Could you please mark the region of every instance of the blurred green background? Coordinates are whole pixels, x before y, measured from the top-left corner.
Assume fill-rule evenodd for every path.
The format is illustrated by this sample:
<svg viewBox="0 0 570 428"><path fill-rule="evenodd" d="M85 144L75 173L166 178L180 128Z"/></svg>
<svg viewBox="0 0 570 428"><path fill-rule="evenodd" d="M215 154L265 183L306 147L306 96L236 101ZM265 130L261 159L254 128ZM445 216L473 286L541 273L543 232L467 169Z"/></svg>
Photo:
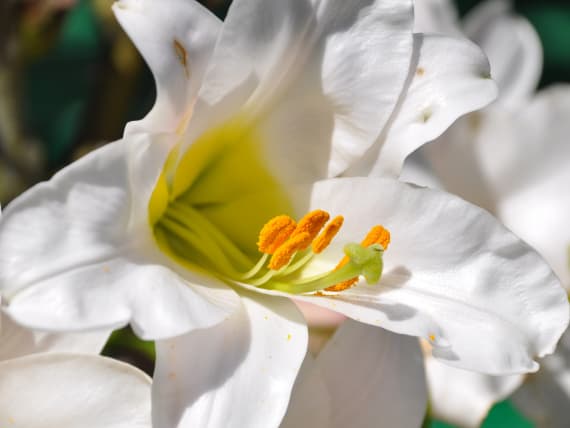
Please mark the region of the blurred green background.
<svg viewBox="0 0 570 428"><path fill-rule="evenodd" d="M60 168L98 145L120 138L125 122L142 117L151 106L155 96L152 77L130 42L118 27L110 11L112 0L0 0L0 201L3 205L26 188L38 181L47 178ZM537 30L544 46L544 69L540 86L570 80L570 1L513 1L515 10L527 17ZM139 341L127 329L115 333L105 351L109 355L132 362L148 372L152 371L154 355L152 344ZM493 408L484 424L484 428L510 427L523 428L534 426L522 417L509 402L504 401ZM223 19L229 4L226 0L203 0L204 4ZM464 15L478 0L458 0L458 10ZM428 418L424 427L443 428L451 426Z"/></svg>

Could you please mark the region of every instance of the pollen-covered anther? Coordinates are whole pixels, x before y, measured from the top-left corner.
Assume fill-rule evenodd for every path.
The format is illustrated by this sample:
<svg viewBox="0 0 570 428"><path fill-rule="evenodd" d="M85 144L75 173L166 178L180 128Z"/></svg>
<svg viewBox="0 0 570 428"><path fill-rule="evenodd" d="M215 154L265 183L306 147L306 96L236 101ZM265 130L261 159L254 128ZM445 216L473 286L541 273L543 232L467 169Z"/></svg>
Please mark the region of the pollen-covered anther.
<svg viewBox="0 0 570 428"><path fill-rule="evenodd" d="M316 254L320 253L329 246L331 242L334 238L343 225L344 219L342 216L337 216L327 224L322 232L315 239L312 243L312 251Z"/></svg>
<svg viewBox="0 0 570 428"><path fill-rule="evenodd" d="M302 232L302 233L294 235L282 245L274 252L268 265L269 269L276 270L280 269L288 264L291 259L296 252L308 247L312 240L310 234L306 232Z"/></svg>
<svg viewBox="0 0 570 428"><path fill-rule="evenodd" d="M334 292L338 292L343 291L349 288L350 288L358 282L358 277L357 277L350 279L326 288L326 291Z"/></svg>
<svg viewBox="0 0 570 428"><path fill-rule="evenodd" d="M259 251L263 253L272 255L282 245L291 237L297 226L295 221L290 217L286 215L281 215L271 219L271 220L264 225L259 234L259 238L257 244Z"/></svg>
<svg viewBox="0 0 570 428"><path fill-rule="evenodd" d="M382 246L386 250L390 242L391 237L390 236L390 232L381 225L377 225L372 227L366 236L361 243L362 247L367 247L374 244L378 244Z"/></svg>
<svg viewBox="0 0 570 428"><path fill-rule="evenodd" d="M306 249L317 236L323 227L327 222L331 216L325 211L321 210L314 210L303 217L298 223L296 228L291 236L291 239L299 235L306 233L309 235L308 241L304 247L298 248L302 250Z"/></svg>

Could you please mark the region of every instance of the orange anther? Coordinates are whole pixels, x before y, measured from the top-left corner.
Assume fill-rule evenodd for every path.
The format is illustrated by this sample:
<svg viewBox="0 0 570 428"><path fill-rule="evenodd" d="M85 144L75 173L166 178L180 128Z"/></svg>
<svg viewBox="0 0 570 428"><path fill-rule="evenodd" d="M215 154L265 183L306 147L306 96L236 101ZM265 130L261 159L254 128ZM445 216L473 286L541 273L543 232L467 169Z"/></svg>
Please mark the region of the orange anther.
<svg viewBox="0 0 570 428"><path fill-rule="evenodd" d="M370 230L364 239L361 243L362 247L367 247L374 244L379 244L386 250L390 242L390 232L381 225L377 225L370 229Z"/></svg>
<svg viewBox="0 0 570 428"><path fill-rule="evenodd" d="M304 249L308 247L318 234L327 221L329 220L330 216L328 213L322 210L316 210L307 214L299 221L295 230L291 236L291 239L297 235L305 233L309 234L309 239L305 247L299 249Z"/></svg>
<svg viewBox="0 0 570 428"><path fill-rule="evenodd" d="M321 253L325 249L327 248L332 240L336 235L342 226L344 219L342 216L337 216L327 224L322 232L312 243L312 251L317 254Z"/></svg>
<svg viewBox="0 0 570 428"><path fill-rule="evenodd" d="M351 287L358 282L358 278L356 277L348 280L346 280L332 286L326 288L326 292L327 291L339 292L347 289Z"/></svg>
<svg viewBox="0 0 570 428"><path fill-rule="evenodd" d="M277 249L273 254L268 266L271 270L277 270L287 265L296 252L305 248L311 243L311 237L308 232L304 232L293 236Z"/></svg>
<svg viewBox="0 0 570 428"><path fill-rule="evenodd" d="M259 234L259 238L257 243L259 251L268 254L273 254L281 245L287 241L296 228L296 224L294 220L288 216L284 215L280 215L271 219L271 220L264 225Z"/></svg>

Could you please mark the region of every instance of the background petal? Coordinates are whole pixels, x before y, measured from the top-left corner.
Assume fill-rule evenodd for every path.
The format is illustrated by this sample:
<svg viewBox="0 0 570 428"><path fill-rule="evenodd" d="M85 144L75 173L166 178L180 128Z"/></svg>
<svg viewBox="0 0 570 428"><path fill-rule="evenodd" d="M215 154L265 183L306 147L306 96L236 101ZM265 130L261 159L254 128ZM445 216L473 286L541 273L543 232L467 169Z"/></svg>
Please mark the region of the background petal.
<svg viewBox="0 0 570 428"><path fill-rule="evenodd" d="M286 415L281 423L280 428L297 428L303 426L307 426L313 428L329 428L333 427L331 420L332 414L332 403L330 394L324 379L323 374L317 365L312 354L309 351L306 355L294 385Z"/></svg>
<svg viewBox="0 0 570 428"><path fill-rule="evenodd" d="M41 354L11 360L0 363L0 425L18 428L46 428L70 426L88 428L102 427L117 428L150 428L150 379L138 369L112 359L95 356L64 354Z"/></svg>
<svg viewBox="0 0 570 428"><path fill-rule="evenodd" d="M524 17L515 14L512 10L511 2L507 0L488 0L475 7L465 18L465 34L482 48L488 57L491 65L491 72L499 87L499 104L513 108L517 108L534 93L539 82L543 63L541 42L536 32L530 23Z"/></svg>
<svg viewBox="0 0 570 428"><path fill-rule="evenodd" d="M285 413L291 390L306 351L307 343L307 330L302 317L293 303L280 297L242 295L243 310L235 313L225 322L213 328L198 331L173 339L157 342L157 365L155 371L153 389L153 424L160 428L200 426L205 428L227 427L230 420L232 426L269 428L278 426Z"/></svg>
<svg viewBox="0 0 570 428"><path fill-rule="evenodd" d="M174 132L186 116L190 115L194 101L200 86L222 23L204 7L194 0L163 0L159 2L150 0L120 0L113 5L113 10L119 22L132 40L152 71L156 83L157 97L154 107L142 121L130 123L126 129L126 133L140 130L154 132Z"/></svg>
<svg viewBox="0 0 570 428"><path fill-rule="evenodd" d="M543 427L562 428L568 426L568 410L570 403L570 331L565 332L554 355L546 357L541 363L541 370L535 374L529 375L522 387L515 392L512 399L518 410L535 423L537 427Z"/></svg>
<svg viewBox="0 0 570 428"><path fill-rule="evenodd" d="M335 334L316 358L316 365L320 371L331 395L332 422L329 426L338 428L350 426L355 428L390 427L416 427L421 425L426 410L427 396L422 354L418 343L415 338L396 335L381 328L348 320L340 326Z"/></svg>
<svg viewBox="0 0 570 428"><path fill-rule="evenodd" d="M543 255L561 279L564 286L570 287L570 229L567 224L570 213L570 169L568 165L570 158L570 145L568 141L570 126L568 119L570 112L570 85L552 87L538 94L536 98L512 119L512 138L505 139L504 144L497 156L503 155L493 163L485 162L488 166L489 182L496 183L498 206L497 215L505 224L535 248ZM487 153L486 157L490 160L491 154Z"/></svg>
<svg viewBox="0 0 570 428"><path fill-rule="evenodd" d="M570 243L570 232L567 226L570 207L568 187L570 183L570 170L567 166L570 155L570 147L567 143L570 126L567 119L570 112L570 87L566 85L557 85L540 92L533 100L516 111L508 110L495 106L482 113L477 113L459 121L437 141L421 149L419 156L424 156L443 188L469 201L485 208L497 216L511 229L538 250L547 260L566 287L570 286L570 273L568 265L568 247ZM425 181L415 183L431 185Z"/></svg>
<svg viewBox="0 0 570 428"><path fill-rule="evenodd" d="M448 35L462 35L461 25L454 1L450 0L421 0L414 3L414 31L418 33L432 33Z"/></svg>
<svg viewBox="0 0 570 428"><path fill-rule="evenodd" d="M414 34L415 58L410 69L409 82L403 97L392 118L392 122L386 132L363 159L344 175L385 175L398 176L403 166L405 158L423 144L438 137L460 116L485 106L496 98L496 85L490 78L489 64L480 49L468 40L436 35Z"/></svg>
<svg viewBox="0 0 570 428"><path fill-rule="evenodd" d="M464 427L479 427L487 415L493 404L506 398L524 381L524 375L498 376L492 376L470 371L458 369L442 363L432 357L426 357L426 368L430 397L430 409L434 417Z"/></svg>

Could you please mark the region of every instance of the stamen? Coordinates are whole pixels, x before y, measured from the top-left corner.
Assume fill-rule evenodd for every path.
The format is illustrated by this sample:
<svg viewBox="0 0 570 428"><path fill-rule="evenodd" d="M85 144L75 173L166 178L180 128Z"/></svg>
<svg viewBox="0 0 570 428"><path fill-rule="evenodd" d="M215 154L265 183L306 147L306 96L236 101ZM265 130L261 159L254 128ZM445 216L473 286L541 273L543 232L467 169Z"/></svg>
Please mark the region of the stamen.
<svg viewBox="0 0 570 428"><path fill-rule="evenodd" d="M342 227L344 219L341 215L328 222L330 215L320 209L305 215L297 224L290 216L282 215L272 218L260 231L257 245L262 257L256 262L200 212L182 201L173 201L155 226L155 236L162 245L168 245L169 252L194 267L205 266L222 279L229 282L240 282L256 287L282 291L293 294L318 293L324 290L337 292L350 288L362 276L370 285L379 282L383 268L383 253L390 241L390 233L380 225L372 228L361 244L351 243L344 246L345 256L332 271L328 270L311 276L305 275L304 267L313 257L326 249Z"/></svg>
<svg viewBox="0 0 570 428"><path fill-rule="evenodd" d="M281 215L271 219L271 220L264 225L259 234L259 237L257 245L260 252L268 254L272 254L284 243L288 240L296 229L296 222L290 217L285 215Z"/></svg>
<svg viewBox="0 0 570 428"><path fill-rule="evenodd" d="M295 230L291 236L291 239L298 235L302 235L304 233L308 233L308 238L304 247L300 248L302 250L306 249L312 242L329 219L330 215L326 212L322 210L315 210L305 215L299 222Z"/></svg>
<svg viewBox="0 0 570 428"><path fill-rule="evenodd" d="M261 286L265 288L269 288L295 294L312 293L325 289L331 284L338 284L362 274L367 282L371 284L377 283L381 276L383 267L382 255L383 251L381 245L375 244L366 248L354 243L345 245L344 250L350 261L341 268L330 272L316 275L316 276L283 282L278 280L274 280Z"/></svg>
<svg viewBox="0 0 570 428"><path fill-rule="evenodd" d="M380 225L375 225L377 226L372 227L364 239L361 243L362 246L367 247L374 244L380 244L386 251L390 242L390 235L389 231Z"/></svg>
<svg viewBox="0 0 570 428"><path fill-rule="evenodd" d="M239 265L240 270L251 266L252 261L229 239L215 226L196 210L189 206L178 202L176 202L170 205L169 216L182 224L186 224L196 226L191 228L205 237L203 238L211 237L226 254Z"/></svg>
<svg viewBox="0 0 570 428"><path fill-rule="evenodd" d="M325 228L321 234L313 241L312 246L312 251L316 254L318 254L328 247L333 238L334 238L342 226L345 219L341 216L337 216L325 226Z"/></svg>
<svg viewBox="0 0 570 428"><path fill-rule="evenodd" d="M325 290L327 291L334 292L340 292L349 288L350 288L358 282L358 277L355 277L326 288Z"/></svg>
<svg viewBox="0 0 570 428"><path fill-rule="evenodd" d="M311 242L311 238L310 233L304 232L299 234L294 235L274 252L268 266L271 270L278 270L289 263L289 262L295 253L309 246Z"/></svg>
<svg viewBox="0 0 570 428"><path fill-rule="evenodd" d="M381 225L373 226L362 241L360 245L365 248L375 244L381 245L384 250L386 250L390 242L390 232ZM326 291L339 292L350 288L358 282L358 277L355 277L339 283L325 289ZM345 255L337 265L335 271L340 269L349 262L349 257Z"/></svg>
<svg viewBox="0 0 570 428"><path fill-rule="evenodd" d="M314 257L314 253L310 251L306 251L304 255L281 271L279 273L280 276L288 275L297 271L304 266ZM296 257L301 253L297 252Z"/></svg>

